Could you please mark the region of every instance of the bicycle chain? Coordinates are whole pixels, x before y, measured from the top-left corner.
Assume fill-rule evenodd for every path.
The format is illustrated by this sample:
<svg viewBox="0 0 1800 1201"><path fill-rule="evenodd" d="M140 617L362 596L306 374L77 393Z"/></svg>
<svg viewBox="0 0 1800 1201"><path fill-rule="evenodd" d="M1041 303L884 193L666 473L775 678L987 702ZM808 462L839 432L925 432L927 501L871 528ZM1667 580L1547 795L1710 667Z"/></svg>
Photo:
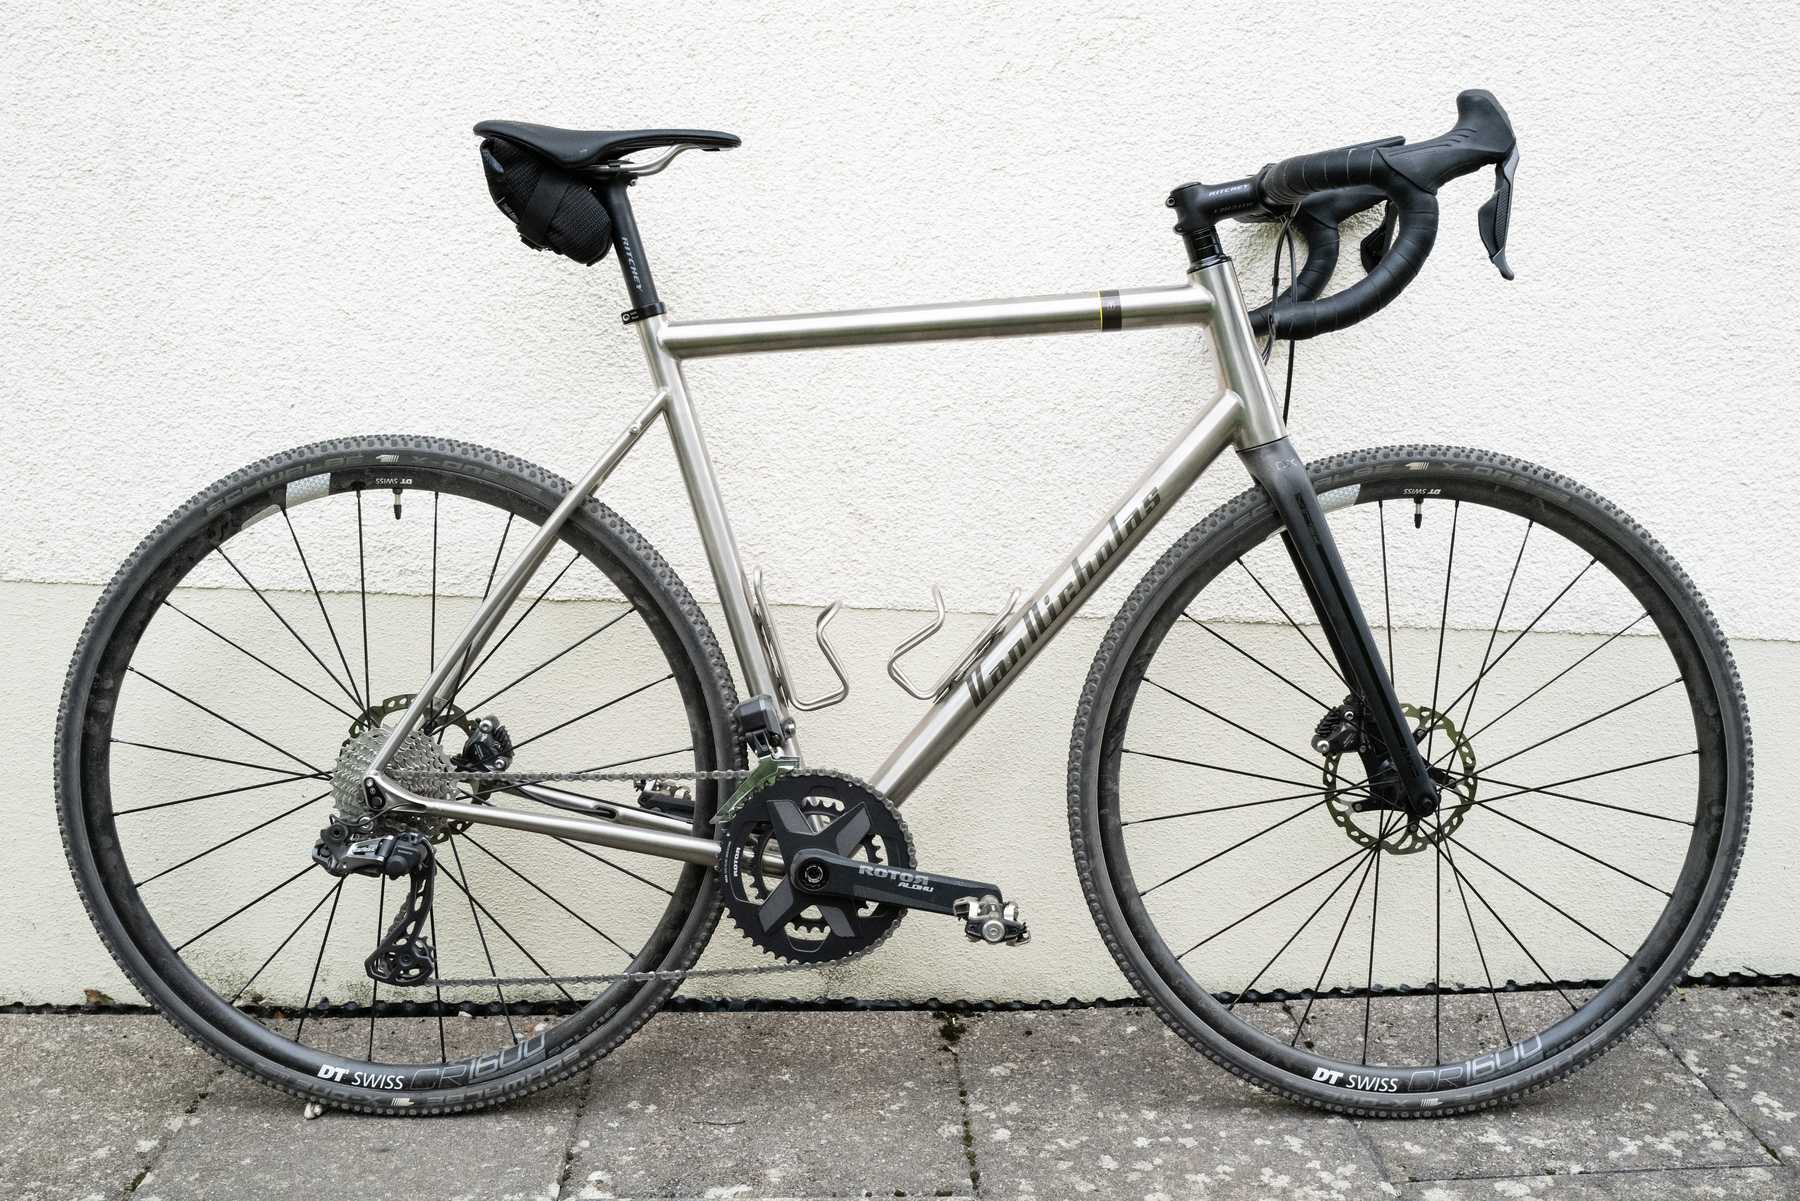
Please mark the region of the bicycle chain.
<svg viewBox="0 0 1800 1201"><path fill-rule="evenodd" d="M745 967L670 969L575 976L498 977L433 979L419 982L418 987L498 987L534 984L587 984L592 983L681 981L685 979L777 974L855 962L877 950L886 940L827 964L783 963ZM508 784L587 781L633 782L650 778L731 781L750 777L752 769L726 769L706 771L648 773L552 772L452 772L396 771L393 777L406 782L443 780L463 783Z"/></svg>

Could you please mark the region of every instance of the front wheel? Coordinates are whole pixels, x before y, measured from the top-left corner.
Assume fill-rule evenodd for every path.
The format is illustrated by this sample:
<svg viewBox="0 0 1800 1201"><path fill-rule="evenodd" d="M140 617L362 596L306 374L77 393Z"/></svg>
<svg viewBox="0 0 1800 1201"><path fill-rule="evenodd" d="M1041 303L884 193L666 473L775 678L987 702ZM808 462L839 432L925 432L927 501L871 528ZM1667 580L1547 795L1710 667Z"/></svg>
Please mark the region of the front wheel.
<svg viewBox="0 0 1800 1201"><path fill-rule="evenodd" d="M406 879L327 875L311 856L322 827L368 814L360 772L481 599L570 487L564 480L493 450L438 439L367 437L311 445L269 458L214 484L174 513L127 560L100 599L77 648L66 686L56 746L59 812L73 877L103 939L142 995L215 1056L276 1087L334 1105L400 1115L452 1111L519 1096L576 1072L632 1034L677 986L673 980L582 984L562 978L688 968L699 957L721 912L717 874L696 865L617 853L508 829L396 817L377 832L426 836L434 853L435 905L406 911L436 951L437 976L382 984L368 961L410 900ZM669 565L620 517L592 500L570 517L551 553L443 707L401 745L401 766L444 771L482 717L499 717L510 731L517 770L640 772L649 778L740 767L731 679L705 619ZM678 780L665 791L706 838L719 784ZM638 792L621 781L581 788L627 809Z"/></svg>
<svg viewBox="0 0 1800 1201"><path fill-rule="evenodd" d="M1248 491L1193 528L1151 569L1122 608L1092 664L1070 747L1070 818L1078 870L1099 930L1126 976L1172 1028L1226 1068L1276 1092L1326 1108L1379 1116L1427 1116L1476 1109L1544 1085L1598 1056L1647 1015L1695 959L1724 907L1742 852L1750 812L1751 748L1741 687L1723 636L1689 580L1652 537L1603 499L1550 471L1485 451L1403 446L1340 455L1308 467L1359 598L1441 795L1435 813L1412 819L1356 754L1356 708L1284 548L1279 517L1261 490Z"/></svg>

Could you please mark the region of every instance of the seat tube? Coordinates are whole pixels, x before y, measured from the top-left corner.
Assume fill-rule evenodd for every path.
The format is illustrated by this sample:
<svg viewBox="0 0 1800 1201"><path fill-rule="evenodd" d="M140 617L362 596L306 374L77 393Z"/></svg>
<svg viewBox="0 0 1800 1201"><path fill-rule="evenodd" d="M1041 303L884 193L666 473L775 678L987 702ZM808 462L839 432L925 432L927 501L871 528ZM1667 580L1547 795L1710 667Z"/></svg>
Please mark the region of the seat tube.
<svg viewBox="0 0 1800 1201"><path fill-rule="evenodd" d="M784 724L787 718L770 664L755 625L746 582L732 528L723 503L715 471L678 362L661 345L657 335L664 321L661 316L651 316L635 323L655 385L670 396L665 411L670 436L730 634L735 645L749 696L768 695L781 708Z"/></svg>
<svg viewBox="0 0 1800 1201"><path fill-rule="evenodd" d="M1193 276L1215 296L1214 345L1223 382L1244 397L1245 411L1238 450L1242 463L1269 496L1284 524L1282 538L1348 685L1359 698L1391 760L1401 795L1410 814L1420 818L1436 809L1437 794L1352 585L1304 463L1290 441L1254 341L1247 310L1230 259L1221 254L1197 265Z"/></svg>

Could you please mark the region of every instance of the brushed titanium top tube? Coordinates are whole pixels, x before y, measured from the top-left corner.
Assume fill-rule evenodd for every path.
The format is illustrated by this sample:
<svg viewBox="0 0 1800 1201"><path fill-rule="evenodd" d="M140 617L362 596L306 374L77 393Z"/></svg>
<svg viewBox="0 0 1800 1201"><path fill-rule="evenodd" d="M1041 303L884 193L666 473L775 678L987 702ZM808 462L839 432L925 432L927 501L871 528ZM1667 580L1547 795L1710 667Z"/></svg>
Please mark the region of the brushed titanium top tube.
<svg viewBox="0 0 1800 1201"><path fill-rule="evenodd" d="M666 322L657 333L661 347L677 359L805 349L1155 328L1203 323L1214 310L1213 295L1192 281L1181 285L1113 290L1040 297L854 310L841 312L690 322Z"/></svg>

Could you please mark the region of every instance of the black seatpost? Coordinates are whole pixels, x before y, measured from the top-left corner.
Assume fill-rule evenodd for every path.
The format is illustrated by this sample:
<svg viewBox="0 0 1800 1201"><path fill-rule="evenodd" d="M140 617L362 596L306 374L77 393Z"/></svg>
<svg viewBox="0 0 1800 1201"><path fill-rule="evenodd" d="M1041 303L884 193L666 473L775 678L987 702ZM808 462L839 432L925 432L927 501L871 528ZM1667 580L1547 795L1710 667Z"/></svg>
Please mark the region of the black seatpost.
<svg viewBox="0 0 1800 1201"><path fill-rule="evenodd" d="M621 314L623 322L629 324L666 311L659 299L632 210L627 190L633 181L632 177L614 175L597 187L612 224L614 245L632 307Z"/></svg>

